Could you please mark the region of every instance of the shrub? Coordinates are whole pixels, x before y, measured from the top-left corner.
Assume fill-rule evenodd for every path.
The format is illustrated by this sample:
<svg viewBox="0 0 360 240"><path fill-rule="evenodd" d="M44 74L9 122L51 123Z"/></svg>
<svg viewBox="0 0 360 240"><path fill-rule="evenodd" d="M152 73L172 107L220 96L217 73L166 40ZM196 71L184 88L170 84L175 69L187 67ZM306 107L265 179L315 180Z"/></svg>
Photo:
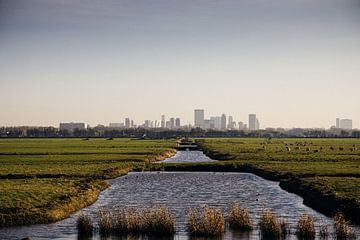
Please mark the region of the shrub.
<svg viewBox="0 0 360 240"><path fill-rule="evenodd" d="M276 216L272 211L268 210L261 211L259 225L261 236L261 237L266 239L269 238L279 238L280 236L280 227Z"/></svg>

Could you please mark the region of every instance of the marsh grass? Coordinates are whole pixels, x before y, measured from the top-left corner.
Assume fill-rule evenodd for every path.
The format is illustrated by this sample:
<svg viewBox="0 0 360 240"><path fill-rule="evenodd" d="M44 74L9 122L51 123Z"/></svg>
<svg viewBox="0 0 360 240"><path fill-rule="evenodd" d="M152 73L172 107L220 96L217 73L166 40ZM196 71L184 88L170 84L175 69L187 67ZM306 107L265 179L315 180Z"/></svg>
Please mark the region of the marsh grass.
<svg viewBox="0 0 360 240"><path fill-rule="evenodd" d="M280 222L272 211L268 210L263 210L260 215L260 218L259 225L261 237L264 239L276 239L280 238L281 234L281 229Z"/></svg>
<svg viewBox="0 0 360 240"><path fill-rule="evenodd" d="M237 230L249 231L253 229L253 225L249 212L245 209L240 206L240 204L235 204L231 206L231 207L228 219L230 229L231 228Z"/></svg>
<svg viewBox="0 0 360 240"><path fill-rule="evenodd" d="M225 229L225 221L223 212L219 209L216 209L206 206L202 209L197 209L195 210L190 208L188 212L188 229L190 236L197 237L208 237L223 236Z"/></svg>
<svg viewBox="0 0 360 240"><path fill-rule="evenodd" d="M155 206L147 208L141 210L133 208L119 208L115 210L113 215L111 216L113 225L112 228L114 233L125 235L129 234L136 235L142 234L149 235L157 235L166 236L171 235L175 233L175 227L172 213L168 208L160 206Z"/></svg>
<svg viewBox="0 0 360 240"><path fill-rule="evenodd" d="M333 216L334 228L334 232L337 239L356 239L356 235L354 230L350 225L349 223L344 217L341 213L336 213L334 217Z"/></svg>
<svg viewBox="0 0 360 240"><path fill-rule="evenodd" d="M286 236L290 234L290 225L286 219L282 218L281 217L278 221L278 223L280 230L280 237L284 239L286 238Z"/></svg>
<svg viewBox="0 0 360 240"><path fill-rule="evenodd" d="M301 239L307 240L314 239L316 234L314 222L310 215L309 216L306 212L305 214L301 215L297 225L297 228L296 233L300 240Z"/></svg>
<svg viewBox="0 0 360 240"><path fill-rule="evenodd" d="M112 216L110 211L104 209L100 209L98 212L98 219L99 229L100 233L106 235L111 233L113 229L113 225Z"/></svg>
<svg viewBox="0 0 360 240"><path fill-rule="evenodd" d="M87 236L91 236L93 233L94 228L93 225L91 218L87 215L82 214L82 215L79 216L77 220L77 228L79 237Z"/></svg>
<svg viewBox="0 0 360 240"><path fill-rule="evenodd" d="M319 227L319 235L320 239L328 239L329 236L328 225L324 224L320 224Z"/></svg>

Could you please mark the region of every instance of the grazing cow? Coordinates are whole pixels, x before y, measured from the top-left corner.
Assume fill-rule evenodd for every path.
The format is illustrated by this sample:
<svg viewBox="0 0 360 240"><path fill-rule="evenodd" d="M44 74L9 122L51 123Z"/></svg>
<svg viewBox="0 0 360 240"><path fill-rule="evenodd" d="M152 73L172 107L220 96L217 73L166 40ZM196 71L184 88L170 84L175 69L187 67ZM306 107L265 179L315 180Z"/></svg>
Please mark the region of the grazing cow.
<svg viewBox="0 0 360 240"><path fill-rule="evenodd" d="M316 149L315 151L314 149L314 153L318 153L320 151Z"/></svg>
<svg viewBox="0 0 360 240"><path fill-rule="evenodd" d="M333 148L331 145L330 150L334 150L334 146Z"/></svg>
<svg viewBox="0 0 360 240"><path fill-rule="evenodd" d="M306 148L306 152L310 152L312 150L310 148Z"/></svg>
<svg viewBox="0 0 360 240"><path fill-rule="evenodd" d="M339 147L339 150L342 151L345 149L343 147Z"/></svg>
<svg viewBox="0 0 360 240"><path fill-rule="evenodd" d="M287 151L290 152L291 151L290 147L286 147Z"/></svg>

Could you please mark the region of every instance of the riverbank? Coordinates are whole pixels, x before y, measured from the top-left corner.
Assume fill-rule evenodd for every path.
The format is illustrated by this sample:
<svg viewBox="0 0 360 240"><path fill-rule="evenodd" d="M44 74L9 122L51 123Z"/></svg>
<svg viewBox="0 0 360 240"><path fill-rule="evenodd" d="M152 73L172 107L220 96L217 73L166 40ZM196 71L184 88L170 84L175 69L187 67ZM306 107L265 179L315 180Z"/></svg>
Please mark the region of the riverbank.
<svg viewBox="0 0 360 240"><path fill-rule="evenodd" d="M360 152L357 147L360 143L360 139L258 139L203 139L196 141L206 155L214 159L223 161L208 167L214 169L220 168L223 171L241 171L253 173L266 179L279 181L282 188L290 192L295 193L304 198L304 203L313 208L329 216L331 216L338 211L343 212L353 223L360 224ZM188 169L195 168L197 171L205 166L187 166Z"/></svg>
<svg viewBox="0 0 360 240"><path fill-rule="evenodd" d="M174 140L147 140L115 139L111 140L101 139L91 139L85 141L81 139L13 139L9 140L0 140L0 163L2 167L0 171L0 226L13 226L55 222L68 217L73 213L95 202L98 198L99 194L109 186L107 180L123 176L134 168L145 169L152 162L162 160L172 156L176 153Z"/></svg>

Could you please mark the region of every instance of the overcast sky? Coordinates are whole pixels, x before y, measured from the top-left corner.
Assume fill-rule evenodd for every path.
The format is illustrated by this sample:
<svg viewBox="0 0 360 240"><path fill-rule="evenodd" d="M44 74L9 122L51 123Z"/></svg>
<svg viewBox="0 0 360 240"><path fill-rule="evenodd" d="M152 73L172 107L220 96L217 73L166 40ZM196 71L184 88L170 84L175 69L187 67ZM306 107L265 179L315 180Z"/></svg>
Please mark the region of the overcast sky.
<svg viewBox="0 0 360 240"><path fill-rule="evenodd" d="M0 0L0 125L49 125L58 126L58 122L79 121L95 125L99 123L122 122L126 116L141 124L145 119L160 119L160 115L180 117L183 123L193 123L193 108L204 108L206 117L223 113L234 116L236 121L247 121L247 113L257 113L262 127L328 127L335 124L335 117L354 119L354 127L360 128L360 0L149 0Z"/></svg>

